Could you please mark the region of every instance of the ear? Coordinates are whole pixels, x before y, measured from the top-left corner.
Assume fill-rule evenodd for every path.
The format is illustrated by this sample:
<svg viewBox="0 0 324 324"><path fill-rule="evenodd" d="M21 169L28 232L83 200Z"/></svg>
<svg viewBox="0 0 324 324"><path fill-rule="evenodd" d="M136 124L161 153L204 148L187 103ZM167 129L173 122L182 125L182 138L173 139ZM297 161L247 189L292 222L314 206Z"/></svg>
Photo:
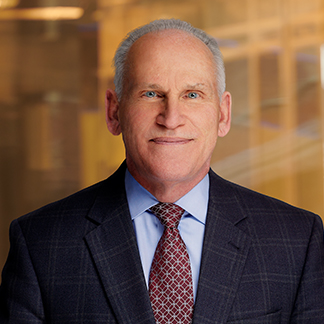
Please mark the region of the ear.
<svg viewBox="0 0 324 324"><path fill-rule="evenodd" d="M108 129L113 135L117 135L121 134L121 128L119 120L119 105L116 93L114 90L108 89L106 92L105 108L106 112L106 122Z"/></svg>
<svg viewBox="0 0 324 324"><path fill-rule="evenodd" d="M219 110L219 119L218 136L223 137L228 133L230 129L231 119L231 108L232 102L231 95L229 92L225 91L222 96L220 105Z"/></svg>

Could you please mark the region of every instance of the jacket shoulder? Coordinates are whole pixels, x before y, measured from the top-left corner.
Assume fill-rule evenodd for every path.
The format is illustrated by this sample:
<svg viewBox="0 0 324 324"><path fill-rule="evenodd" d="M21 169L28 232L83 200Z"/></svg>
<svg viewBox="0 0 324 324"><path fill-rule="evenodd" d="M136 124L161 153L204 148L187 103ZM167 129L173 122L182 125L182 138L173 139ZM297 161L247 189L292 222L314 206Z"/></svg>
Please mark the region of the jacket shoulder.
<svg viewBox="0 0 324 324"><path fill-rule="evenodd" d="M224 179L211 171L210 174L210 199L213 200L215 205L222 203L224 213L230 217L235 214L236 220L247 218L249 224L260 228L264 228L265 232L270 232L272 228L275 232L281 227L290 227L291 229L304 228L309 230L315 224L322 228L322 221L320 217L312 212L299 208L277 199L257 192Z"/></svg>
<svg viewBox="0 0 324 324"><path fill-rule="evenodd" d="M20 217L16 220L22 227L24 223L33 222L41 224L41 222L51 222L51 218L53 220L62 219L74 221L79 221L86 216L97 201L104 198L108 204L116 201L116 196L121 197L124 190L124 178L125 170L123 164L115 173L108 178L81 190L57 201L48 204L27 214Z"/></svg>

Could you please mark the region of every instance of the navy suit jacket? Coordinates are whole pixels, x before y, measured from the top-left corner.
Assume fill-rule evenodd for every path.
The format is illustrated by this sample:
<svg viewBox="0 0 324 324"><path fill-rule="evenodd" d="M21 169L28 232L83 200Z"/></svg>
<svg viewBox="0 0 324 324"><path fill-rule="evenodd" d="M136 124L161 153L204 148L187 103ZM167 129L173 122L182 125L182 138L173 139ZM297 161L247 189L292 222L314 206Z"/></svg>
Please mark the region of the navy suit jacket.
<svg viewBox="0 0 324 324"><path fill-rule="evenodd" d="M3 279L0 291L0 323L106 323L151 324L155 323L145 282L124 186L125 163L110 178L62 200L46 206L14 221L10 228L11 248L3 273ZM210 194L199 282L194 312L193 324L223 323L242 324L299 323L324 324L324 275L323 230L321 221L318 216L226 181L210 171Z"/></svg>

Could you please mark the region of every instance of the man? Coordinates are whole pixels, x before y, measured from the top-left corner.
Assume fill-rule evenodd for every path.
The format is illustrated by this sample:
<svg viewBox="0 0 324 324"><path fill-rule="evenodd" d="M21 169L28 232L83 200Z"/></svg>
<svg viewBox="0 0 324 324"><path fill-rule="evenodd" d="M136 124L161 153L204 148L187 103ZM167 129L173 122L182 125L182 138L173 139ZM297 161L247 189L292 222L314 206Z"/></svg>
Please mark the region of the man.
<svg viewBox="0 0 324 324"><path fill-rule="evenodd" d="M3 280L0 292L0 323L202 323L264 323L324 323L324 265L323 228L319 217L308 212L233 184L219 177L210 170L210 161L217 137L226 135L230 127L231 96L225 89L225 80L222 60L215 40L184 22L176 20L159 20L134 31L122 43L115 56L116 75L115 79L116 91L107 90L106 117L108 128L113 135L122 134L126 151L126 162L108 179L58 202L48 205L13 222L11 226L11 248L3 274ZM156 254L161 242L171 250L165 232L181 245L181 257L187 261L177 261L183 271L185 262L189 266L178 279L170 278L168 265L157 254L164 253L163 248ZM179 210L180 224L169 226L156 210L162 205ZM183 289L183 295L169 295L162 289L174 285ZM167 268L163 283L156 281ZM153 279L152 272L164 270ZM180 319L183 309L189 311Z"/></svg>

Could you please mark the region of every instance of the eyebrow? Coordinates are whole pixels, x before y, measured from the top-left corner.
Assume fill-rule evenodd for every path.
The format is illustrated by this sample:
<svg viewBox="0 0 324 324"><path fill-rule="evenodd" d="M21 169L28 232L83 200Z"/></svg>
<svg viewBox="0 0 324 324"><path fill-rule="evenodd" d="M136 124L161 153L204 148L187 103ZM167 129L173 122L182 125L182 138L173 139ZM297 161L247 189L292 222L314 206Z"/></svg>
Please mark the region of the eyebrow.
<svg viewBox="0 0 324 324"><path fill-rule="evenodd" d="M190 89L196 90L194 89L201 90L208 88L208 86L204 83L197 83L193 84L185 84L185 88ZM148 84L145 83L142 85L144 88L156 90L163 89L163 87L158 84L152 84L148 83Z"/></svg>
<svg viewBox="0 0 324 324"><path fill-rule="evenodd" d="M199 90L200 89L202 90L208 88L208 86L204 83L197 83L195 84L186 84L186 87L189 89L195 89Z"/></svg>
<svg viewBox="0 0 324 324"><path fill-rule="evenodd" d="M155 89L153 90L158 89L156 90L161 89L163 88L159 85L157 84L150 84L145 83L141 85L141 87L149 89Z"/></svg>

